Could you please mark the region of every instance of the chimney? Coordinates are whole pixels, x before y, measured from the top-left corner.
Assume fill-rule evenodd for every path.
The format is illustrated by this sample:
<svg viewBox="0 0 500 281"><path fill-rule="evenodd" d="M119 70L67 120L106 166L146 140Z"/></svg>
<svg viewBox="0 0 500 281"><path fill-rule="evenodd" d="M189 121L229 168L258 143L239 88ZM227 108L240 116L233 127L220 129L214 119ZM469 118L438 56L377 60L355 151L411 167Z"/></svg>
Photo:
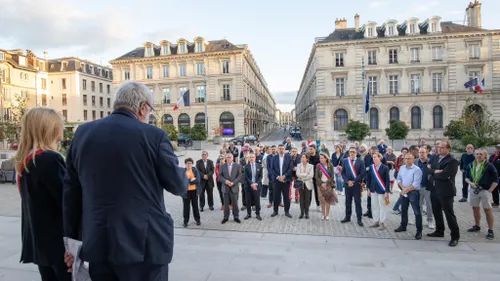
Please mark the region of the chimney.
<svg viewBox="0 0 500 281"><path fill-rule="evenodd" d="M355 17L354 15L355 25L355 31L358 32L360 28L359 21L360 17L358 13L356 13Z"/></svg>
<svg viewBox="0 0 500 281"><path fill-rule="evenodd" d="M44 60L47 60L48 56L48 52L46 51L44 51L43 55L44 53Z"/></svg>
<svg viewBox="0 0 500 281"><path fill-rule="evenodd" d="M466 9L467 21L467 25L471 27L482 28L481 17L481 3L477 0L473 1L475 2L470 2L467 8Z"/></svg>
<svg viewBox="0 0 500 281"><path fill-rule="evenodd" d="M337 18L335 22L335 27L336 31L338 29L346 29L347 27L347 22L346 18L340 18L342 19Z"/></svg>

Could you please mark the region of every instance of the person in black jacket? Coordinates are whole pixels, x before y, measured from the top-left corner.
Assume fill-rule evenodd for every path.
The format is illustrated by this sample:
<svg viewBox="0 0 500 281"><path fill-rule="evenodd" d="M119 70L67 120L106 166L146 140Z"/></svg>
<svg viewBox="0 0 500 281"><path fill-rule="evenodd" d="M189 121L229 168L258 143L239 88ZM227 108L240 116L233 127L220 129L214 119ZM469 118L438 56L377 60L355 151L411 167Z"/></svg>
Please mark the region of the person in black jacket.
<svg viewBox="0 0 500 281"><path fill-rule="evenodd" d="M470 164L474 162L475 159L474 154L474 147L472 144L468 144L466 148L466 153L463 153L459 162L460 168L462 175L462 198L458 201L461 202L467 202L468 196L468 184L466 180L467 176L467 169Z"/></svg>
<svg viewBox="0 0 500 281"><path fill-rule="evenodd" d="M500 144L496 144L496 153L490 156L489 161L496 169L500 177ZM500 187L498 186L493 190L492 194L493 202L492 206L496 208L500 206Z"/></svg>
<svg viewBox="0 0 500 281"><path fill-rule="evenodd" d="M202 155L202 159L198 160L195 167L200 174L199 183L201 190L199 194L199 198L200 210L202 212L204 211L205 203L205 193L206 193L208 201L209 210L214 210L214 200L213 195L214 181L213 176L215 172L215 168L214 164L212 160L208 159L208 152L203 150Z"/></svg>
<svg viewBox="0 0 500 281"><path fill-rule="evenodd" d="M453 206L454 198L456 194L455 177L458 171L458 161L450 154L451 150L451 144L447 141L441 141L438 147L438 152L439 156L432 158L426 170L427 174L431 175L428 183L432 185L431 198L433 212L436 224L436 230L432 233L426 235L430 237L444 237L444 233L445 229L444 225L443 212L444 212L449 227L451 232L451 239L449 243L449 246L453 247L457 245L460 237L459 227L454 213Z"/></svg>
<svg viewBox="0 0 500 281"><path fill-rule="evenodd" d="M487 156L487 152L482 149L475 150L476 159L472 164L468 166L466 180L471 187L470 204L473 209L475 225L467 232L476 232L480 231L480 222L481 218L479 206L481 202L487 219L488 231L486 238L491 240L494 239L493 227L494 223L494 217L492 211L492 207L489 200L491 194L498 185L498 174L494 166L486 160Z"/></svg>
<svg viewBox="0 0 500 281"><path fill-rule="evenodd" d="M62 209L63 199L63 180L66 169L63 157L57 151L57 143L62 140L64 120L55 110L47 108L33 108L24 115L21 127L21 142L15 157L21 201L22 246L21 263L33 263L37 265L42 280L65 281L71 281L71 273L67 273L68 267L64 262L65 247L63 241L63 213Z"/></svg>

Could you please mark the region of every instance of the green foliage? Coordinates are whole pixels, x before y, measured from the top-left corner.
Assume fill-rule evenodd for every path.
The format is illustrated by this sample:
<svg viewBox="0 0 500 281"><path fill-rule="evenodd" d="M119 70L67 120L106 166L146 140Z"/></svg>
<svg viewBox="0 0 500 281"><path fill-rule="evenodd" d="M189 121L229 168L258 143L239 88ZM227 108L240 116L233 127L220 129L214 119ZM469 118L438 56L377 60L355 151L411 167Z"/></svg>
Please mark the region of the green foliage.
<svg viewBox="0 0 500 281"><path fill-rule="evenodd" d="M168 135L170 140L173 141L177 141L178 139L178 133L177 129L174 125L170 124L164 124L162 127L162 128Z"/></svg>
<svg viewBox="0 0 500 281"><path fill-rule="evenodd" d="M451 121L449 125L445 127L444 135L452 139L460 140L463 145L472 144L476 147L483 147L497 144L500 134L500 122L493 119L492 115L484 104L474 102L470 99L468 99L462 111L462 114L458 120ZM482 110L478 111L470 108L475 104L480 106Z"/></svg>
<svg viewBox="0 0 500 281"><path fill-rule="evenodd" d="M345 131L347 136L348 140L353 141L360 141L365 140L363 139L371 134L368 124L358 121L350 120L346 127Z"/></svg>
<svg viewBox="0 0 500 281"><path fill-rule="evenodd" d="M11 115L8 120L4 120L3 122L0 122L0 141L6 140L11 145L19 143L19 138L21 126L22 118L27 110L27 102L26 98L20 95L14 95L14 99L11 104Z"/></svg>
<svg viewBox="0 0 500 281"><path fill-rule="evenodd" d="M181 134L188 135L190 134L191 128L187 127L182 127L180 131Z"/></svg>
<svg viewBox="0 0 500 281"><path fill-rule="evenodd" d="M391 119L389 128L385 129L387 135L390 140L399 140L406 139L410 129L409 128L405 123L399 120L392 120Z"/></svg>
<svg viewBox="0 0 500 281"><path fill-rule="evenodd" d="M202 141L206 140L207 135L206 130L204 124L196 124L195 126L191 128L189 135L190 138L194 141Z"/></svg>

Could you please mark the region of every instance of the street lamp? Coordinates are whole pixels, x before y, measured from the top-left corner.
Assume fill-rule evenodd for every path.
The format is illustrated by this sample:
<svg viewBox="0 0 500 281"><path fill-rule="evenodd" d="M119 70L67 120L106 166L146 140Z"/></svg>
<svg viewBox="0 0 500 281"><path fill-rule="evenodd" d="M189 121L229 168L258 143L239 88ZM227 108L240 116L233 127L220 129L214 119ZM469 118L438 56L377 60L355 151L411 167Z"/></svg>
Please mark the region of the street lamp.
<svg viewBox="0 0 500 281"><path fill-rule="evenodd" d="M208 125L207 105L207 98L208 100L207 91L207 75L205 63L204 63L203 67L204 67L203 71L204 75L204 101L205 121L206 137L206 141L208 141L209 134ZM208 60L207 61L208 63Z"/></svg>

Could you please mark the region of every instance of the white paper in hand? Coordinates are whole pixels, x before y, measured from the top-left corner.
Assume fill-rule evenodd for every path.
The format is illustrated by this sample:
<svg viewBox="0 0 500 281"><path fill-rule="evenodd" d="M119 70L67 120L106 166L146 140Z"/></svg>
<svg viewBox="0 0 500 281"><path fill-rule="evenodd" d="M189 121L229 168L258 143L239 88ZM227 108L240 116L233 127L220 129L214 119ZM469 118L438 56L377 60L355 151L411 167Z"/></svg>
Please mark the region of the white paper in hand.
<svg viewBox="0 0 500 281"><path fill-rule="evenodd" d="M80 251L82 247L82 242L80 241L65 237L63 237L66 250L72 254L74 258L74 262L72 266L72 281L91 281L88 268L84 263L79 257Z"/></svg>

